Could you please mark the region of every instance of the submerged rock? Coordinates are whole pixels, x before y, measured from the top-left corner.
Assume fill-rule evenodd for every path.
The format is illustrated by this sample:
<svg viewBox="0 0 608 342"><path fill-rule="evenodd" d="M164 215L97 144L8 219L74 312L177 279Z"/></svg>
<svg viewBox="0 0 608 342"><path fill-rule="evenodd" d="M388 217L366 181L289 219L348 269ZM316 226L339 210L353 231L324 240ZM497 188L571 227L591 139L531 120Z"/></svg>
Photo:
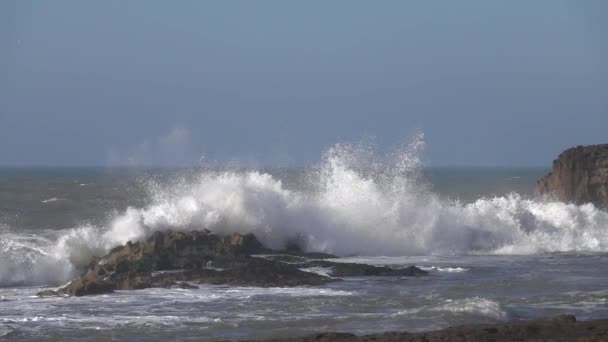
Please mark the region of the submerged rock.
<svg viewBox="0 0 608 342"><path fill-rule="evenodd" d="M208 231L174 232L174 231L155 233L146 240L114 248L106 255L91 262L88 269L83 275L57 291L47 290L38 293L39 296L60 295L80 296L107 293L117 290L143 289L153 287L173 287L190 288L195 286L189 283L219 284L268 287L273 286L288 286L319 285L338 279L300 270L303 267L331 267L333 271L332 276L415 276L427 273L414 267L400 269L348 263L339 263L313 258L322 257L336 257L330 254L297 252L298 255L286 255L267 249L251 234L234 234L221 236ZM262 258L252 256L261 254L267 256Z"/></svg>
<svg viewBox="0 0 608 342"><path fill-rule="evenodd" d="M365 264L340 262L325 260L310 260L315 258L310 258L303 255L294 255L276 254L274 255L264 255L263 258L270 260L283 262L295 265L299 268L308 268L319 267L331 269L328 274L334 277L351 277L374 276L420 276L429 274L425 271L417 267L413 266L397 268L384 266L377 266ZM338 258L334 256L329 258Z"/></svg>
<svg viewBox="0 0 608 342"><path fill-rule="evenodd" d="M554 160L551 172L537 182L536 187L536 191L540 194L554 194L560 201L572 202L577 204L592 203L598 207L606 209L608 206L608 144L603 144L599 145L580 146L566 150L560 154L558 158Z"/></svg>

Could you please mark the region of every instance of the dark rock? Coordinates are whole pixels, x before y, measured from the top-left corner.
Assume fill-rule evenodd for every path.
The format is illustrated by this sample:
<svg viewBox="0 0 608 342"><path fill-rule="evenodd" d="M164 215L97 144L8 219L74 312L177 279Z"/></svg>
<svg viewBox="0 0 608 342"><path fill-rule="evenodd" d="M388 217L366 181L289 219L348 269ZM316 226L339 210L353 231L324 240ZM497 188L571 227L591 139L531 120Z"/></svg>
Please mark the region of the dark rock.
<svg viewBox="0 0 608 342"><path fill-rule="evenodd" d="M335 259L340 258L337 256L332 254L320 252L290 252L289 254L293 256L300 256L305 258L314 259Z"/></svg>
<svg viewBox="0 0 608 342"><path fill-rule="evenodd" d="M355 339L358 337L355 335L350 333L334 332L325 332L327 333L322 333L306 338L301 339L301 341L312 342L322 342L343 341L350 341L351 339Z"/></svg>
<svg viewBox="0 0 608 342"><path fill-rule="evenodd" d="M554 194L560 201L572 202L577 204L592 203L598 207L603 208L608 208L608 144L600 145L580 146L563 151L557 159L553 161L552 171L536 183L536 191L540 194Z"/></svg>
<svg viewBox="0 0 608 342"><path fill-rule="evenodd" d="M338 263L310 257L336 257L325 253L306 253L300 250L293 251L299 255L289 255L267 249L251 234L244 235L236 234L221 236L207 231L171 232L156 232L146 240L114 248L106 255L91 262L87 271L79 278L75 279L66 286L56 291L47 290L40 292L38 296L61 295L78 296L107 293L117 290L140 289L155 287L171 287L194 288L189 282L209 284L219 284L268 287L273 286L287 286L320 285L338 279L300 270L300 268L317 266L333 268L334 276L413 276L427 273L414 267L398 269L349 263ZM255 257L251 255L263 255L263 257Z"/></svg>
<svg viewBox="0 0 608 342"><path fill-rule="evenodd" d="M441 341L608 341L608 319L588 321L577 321L573 315L564 315L555 317L526 321L515 321L507 323L493 324L478 324L458 326L436 331L416 333L398 332L391 332L359 336L348 333L329 332L298 338L283 338L271 341L311 342L316 341L337 341L346 342L373 341L382 342L405 341L426 341L430 342Z"/></svg>
<svg viewBox="0 0 608 342"><path fill-rule="evenodd" d="M310 259L303 256L294 255L286 254L274 254L270 255L264 255L259 257L269 260L290 264L295 264L302 265L310 261Z"/></svg>
<svg viewBox="0 0 608 342"><path fill-rule="evenodd" d="M221 271L217 271L213 274L207 274L201 277L197 275L192 277L193 280L204 283L217 284L256 286L268 287L283 286L320 285L331 281L331 279L314 273L302 271L292 265L256 258L250 258L247 263L228 269Z"/></svg>
<svg viewBox="0 0 608 342"><path fill-rule="evenodd" d="M182 282L175 285L177 288L184 289L197 289L200 287L193 285L189 284L185 282Z"/></svg>
<svg viewBox="0 0 608 342"><path fill-rule="evenodd" d="M402 268L395 268L383 266L377 266L364 264L350 263L334 262L323 260L315 260L305 263L302 267L328 267L332 268L331 275L335 277L375 276L421 276L429 274L425 271L413 266Z"/></svg>
<svg viewBox="0 0 608 342"><path fill-rule="evenodd" d="M107 255L91 262L88 270L79 278L57 291L43 291L38 295L70 295L77 296L108 293L115 290L136 289L155 287L186 286L188 281L212 284L227 284L261 286L283 286L318 285L330 281L327 277L302 271L286 264L253 258L250 254L271 253L251 234L244 235L236 234L221 236L208 231L172 232L156 232L146 240L135 243L128 242L125 246L116 247Z"/></svg>
<svg viewBox="0 0 608 342"><path fill-rule="evenodd" d="M263 258L274 261L277 261L298 266L300 268L320 267L331 268L330 275L336 277L348 277L371 276L422 276L429 273L414 266L398 268L354 263L349 263L325 260L312 259L299 255L276 254L274 255L264 255Z"/></svg>
<svg viewBox="0 0 608 342"><path fill-rule="evenodd" d="M260 255L258 256L268 260L277 261L285 263L298 264L302 265L310 262L313 260L334 259L338 259L339 257L330 254L314 252L310 253L299 252L295 254L292 254L288 251L280 251L272 254Z"/></svg>

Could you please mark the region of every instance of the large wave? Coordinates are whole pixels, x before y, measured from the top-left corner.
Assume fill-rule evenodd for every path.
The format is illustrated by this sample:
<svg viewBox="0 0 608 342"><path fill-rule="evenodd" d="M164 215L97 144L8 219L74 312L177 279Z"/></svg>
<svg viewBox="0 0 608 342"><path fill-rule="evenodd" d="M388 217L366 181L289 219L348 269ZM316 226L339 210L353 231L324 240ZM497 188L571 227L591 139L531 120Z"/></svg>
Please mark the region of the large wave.
<svg viewBox="0 0 608 342"><path fill-rule="evenodd" d="M207 229L220 233L251 232L270 248L282 248L288 240L298 239L307 250L331 252L341 255L383 255L528 254L547 252L608 251L608 214L590 204L580 206L540 198L529 199L515 193L502 197L482 198L467 204L441 198L430 190L422 178L421 154L424 147L423 135L419 134L412 141L393 153L380 157L366 144L338 144L325 152L319 166L308 171L305 191L287 189L280 179L259 171L203 171L196 181L169 186L154 184L152 204L144 208L130 208L116 217L105 227L86 226L62 231L56 239L25 238L14 234L1 234L0 239L0 285L56 283L66 280L87 265L92 257L102 255L114 246L145 238L155 231Z"/></svg>

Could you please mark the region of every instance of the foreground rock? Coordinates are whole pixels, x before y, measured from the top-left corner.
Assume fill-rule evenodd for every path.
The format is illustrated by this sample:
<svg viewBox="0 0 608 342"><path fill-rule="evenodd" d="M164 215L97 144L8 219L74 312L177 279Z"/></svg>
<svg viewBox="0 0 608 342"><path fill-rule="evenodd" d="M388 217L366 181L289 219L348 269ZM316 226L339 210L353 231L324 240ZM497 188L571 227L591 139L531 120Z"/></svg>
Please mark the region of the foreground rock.
<svg viewBox="0 0 608 342"><path fill-rule="evenodd" d="M348 333L330 332L300 338L286 339L280 339L280 341L302 342L313 342L334 341L347 342L370 341L384 342L403 341L424 341L428 342L439 341L608 341L608 319L577 322L575 317L570 315L559 316L535 320L514 322L499 324L464 325L437 331L419 333L393 332L360 336Z"/></svg>
<svg viewBox="0 0 608 342"><path fill-rule="evenodd" d="M277 254L278 252L267 249L251 234L246 235L236 234L221 236L208 231L193 231L191 232L156 232L146 240L114 248L108 255L92 261L88 269L83 275L57 291L47 290L37 294L41 296L58 295L69 295L78 296L107 293L117 290L125 290L177 286L185 288L193 287L192 283L271 287L269 286L287 286L320 285L338 279L300 269L311 267L325 267L334 269L332 276L419 276L427 273L414 267L398 269L357 264L344 264L317 259L336 256L327 254L296 251L296 255ZM253 257L256 255L264 255L264 257Z"/></svg>
<svg viewBox="0 0 608 342"><path fill-rule="evenodd" d="M558 159L554 160L551 172L547 175L537 182L536 189L539 194L554 194L559 200L578 204L591 203L601 208L608 208L608 144L601 145L580 146L566 150L559 155Z"/></svg>

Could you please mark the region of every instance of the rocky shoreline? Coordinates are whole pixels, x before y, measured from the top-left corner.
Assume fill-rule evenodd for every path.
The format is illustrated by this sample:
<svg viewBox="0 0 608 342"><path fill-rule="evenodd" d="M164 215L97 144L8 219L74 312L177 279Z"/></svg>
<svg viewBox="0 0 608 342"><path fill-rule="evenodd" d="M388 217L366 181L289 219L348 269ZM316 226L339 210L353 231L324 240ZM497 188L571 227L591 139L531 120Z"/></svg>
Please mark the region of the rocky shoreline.
<svg viewBox="0 0 608 342"><path fill-rule="evenodd" d="M267 340L267 342L283 341L294 342L327 342L331 341L346 342L354 342L373 341L378 342L415 341L419 342L452 341L577 341L608 341L608 319L604 319L585 321L577 321L574 315L563 315L554 317L523 321L517 321L495 324L473 324L447 328L442 330L416 333L400 332L389 332L358 336L350 333L338 332L329 332L296 338L286 338Z"/></svg>
<svg viewBox="0 0 608 342"><path fill-rule="evenodd" d="M424 276L426 272L415 267L395 268L352 263L345 263L327 260L337 256L321 253L306 253L296 247L291 246L287 251L276 251L264 247L253 234L234 234L222 236L206 230L201 231L179 232L174 231L156 232L146 240L120 246L113 249L105 256L92 260L84 274L58 290L47 290L39 292L38 296L79 296L110 293L116 290L131 290L158 287L172 287L195 288L197 284L203 284L270 287L305 286L314 286L341 280L340 277L357 276ZM311 268L323 268L327 270L327 275L307 271Z"/></svg>
<svg viewBox="0 0 608 342"><path fill-rule="evenodd" d="M553 161L552 170L544 177L537 182L536 187L536 192L543 195L552 195L557 197L560 201L571 202L578 204L593 203L596 207L601 208L608 209L608 144L597 144L599 145L579 146L568 149L564 151Z"/></svg>

